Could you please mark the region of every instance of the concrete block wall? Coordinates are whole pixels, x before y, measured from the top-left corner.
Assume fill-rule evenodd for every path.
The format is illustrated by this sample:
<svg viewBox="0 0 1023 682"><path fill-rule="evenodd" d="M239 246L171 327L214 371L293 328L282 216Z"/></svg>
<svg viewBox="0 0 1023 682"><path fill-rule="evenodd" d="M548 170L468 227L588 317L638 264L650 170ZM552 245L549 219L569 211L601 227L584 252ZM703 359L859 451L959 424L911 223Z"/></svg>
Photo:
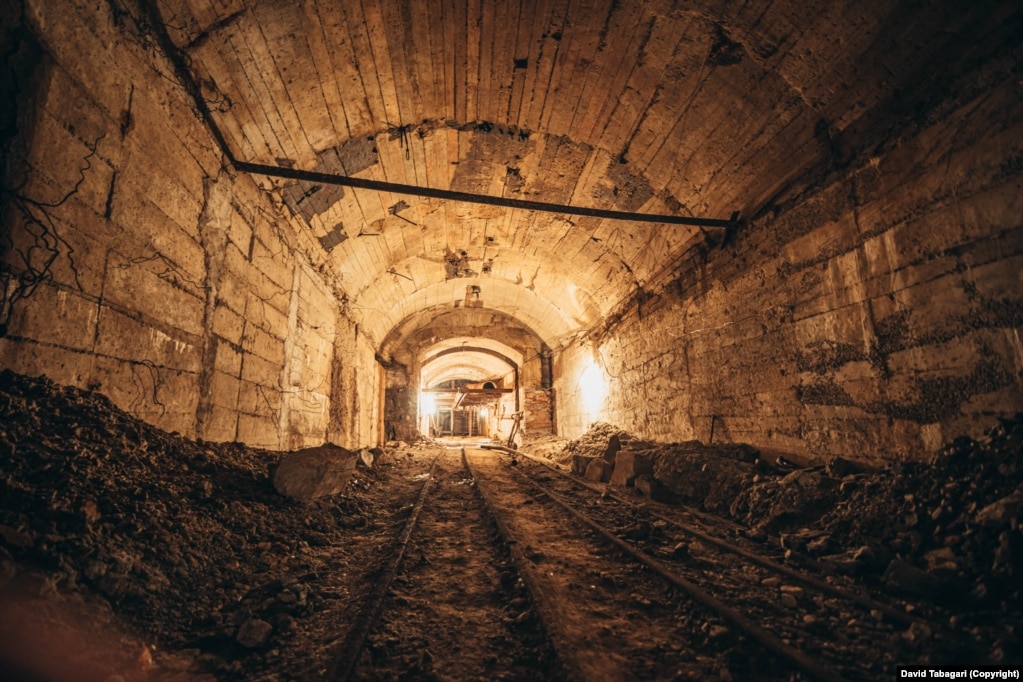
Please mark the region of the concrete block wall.
<svg viewBox="0 0 1023 682"><path fill-rule="evenodd" d="M5 47L21 57L8 62L17 90L16 124L5 141L3 278L4 291L0 364L16 371L104 392L118 406L164 429L216 441L237 440L267 448L292 448L321 443L330 432L350 444L370 442L373 429L361 422L330 430L332 380L340 363L360 363L334 349L341 319L331 273L321 246L248 178L226 172L214 143L193 112L185 92L174 83L173 70L153 46L143 23L130 16L114 16L111 4L29 2L4 33ZM371 347L356 350L370 376L376 377Z"/></svg>
<svg viewBox="0 0 1023 682"><path fill-rule="evenodd" d="M552 402L552 391L540 389L526 389L524 393L525 431L530 434L549 434L553 433Z"/></svg>
<svg viewBox="0 0 1023 682"><path fill-rule="evenodd" d="M334 359L330 374L330 393L331 399L328 411L327 440L343 447L352 448L382 444L386 437L384 426L385 392L387 388L387 374L384 368L375 358L376 345L360 333L358 326L343 310L338 319L333 349Z"/></svg>
<svg viewBox="0 0 1023 682"><path fill-rule="evenodd" d="M623 309L620 321L590 335L606 366L609 390L602 417L650 438L746 442L822 460L834 455L872 461L923 457L956 435L981 435L997 418L1023 410L1023 104L1015 80L1001 82L960 101L950 99L845 168L836 168L811 190L754 220L729 246L685 259L672 280L646 292ZM558 360L559 425L564 436L576 436L583 427L585 410L574 376L591 351L568 348Z"/></svg>

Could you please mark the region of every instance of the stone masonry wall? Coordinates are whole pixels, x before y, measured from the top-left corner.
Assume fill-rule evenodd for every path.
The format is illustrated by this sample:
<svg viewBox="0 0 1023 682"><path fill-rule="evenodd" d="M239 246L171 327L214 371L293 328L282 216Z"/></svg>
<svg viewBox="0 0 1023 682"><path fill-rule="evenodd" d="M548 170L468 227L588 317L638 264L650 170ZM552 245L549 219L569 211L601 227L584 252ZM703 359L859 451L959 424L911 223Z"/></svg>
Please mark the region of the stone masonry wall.
<svg viewBox="0 0 1023 682"><path fill-rule="evenodd" d="M976 73L971 96L938 104L872 151L831 172L815 189L755 220L725 248L694 254L661 289L643 293L606 329L591 336L608 367L609 392L601 418L648 437L671 441L689 439L742 442L822 459L835 454L866 461L922 457L957 435L980 436L999 417L1023 410L1023 107L1018 78L988 78ZM577 436L584 421L582 402L572 398L571 376L559 382L559 422L563 436ZM563 353L559 375L578 366L578 351Z"/></svg>
<svg viewBox="0 0 1023 682"><path fill-rule="evenodd" d="M46 375L59 383L96 388L120 407L164 429L216 441L238 440L261 447L291 448L323 442L328 430L332 377L340 360L334 349L340 316L325 257L317 242L297 228L249 178L222 170L220 155L141 19L115 3L68 3L27 2L23 15L5 16L4 53L16 55L5 64L17 108L5 121L2 268L3 300L0 364L28 375ZM334 435L358 442L358 424Z"/></svg>
<svg viewBox="0 0 1023 682"><path fill-rule="evenodd" d="M607 413L608 395L606 373L598 370L600 366L592 347L584 344L575 344L562 350L554 359L554 392L557 397L555 408L556 433L563 438L576 438L583 434L593 422L608 419ZM584 385L585 381L584 376L587 372L594 373L603 385ZM631 422L635 421L632 414L619 412L618 418Z"/></svg>

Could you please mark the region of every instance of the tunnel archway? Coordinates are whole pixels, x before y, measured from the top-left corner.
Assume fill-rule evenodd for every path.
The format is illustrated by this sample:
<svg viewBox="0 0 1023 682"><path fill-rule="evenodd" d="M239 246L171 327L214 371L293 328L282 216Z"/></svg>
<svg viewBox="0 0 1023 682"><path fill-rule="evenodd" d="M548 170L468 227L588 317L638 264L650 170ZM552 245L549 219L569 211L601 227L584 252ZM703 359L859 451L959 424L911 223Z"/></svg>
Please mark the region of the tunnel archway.
<svg viewBox="0 0 1023 682"><path fill-rule="evenodd" d="M482 436L498 437L509 434L520 404L520 367L522 360L521 353L506 345L489 339L460 339L455 346L451 340L447 340L423 351L420 375L420 396L417 420L421 433L425 435Z"/></svg>

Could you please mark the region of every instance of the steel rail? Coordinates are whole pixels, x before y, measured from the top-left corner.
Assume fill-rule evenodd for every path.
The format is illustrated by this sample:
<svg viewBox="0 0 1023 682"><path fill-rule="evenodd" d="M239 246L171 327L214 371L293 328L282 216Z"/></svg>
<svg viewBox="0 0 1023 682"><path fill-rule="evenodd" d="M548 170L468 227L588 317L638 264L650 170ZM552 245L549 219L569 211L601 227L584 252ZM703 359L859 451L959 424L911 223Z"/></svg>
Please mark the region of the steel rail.
<svg viewBox="0 0 1023 682"><path fill-rule="evenodd" d="M557 610L548 598L545 592L541 590L529 568L529 563L517 543L512 541L512 536L506 523L495 511L492 494L488 492L469 462L464 445L462 451L463 463L473 480L486 508L506 543L519 576L523 582L538 613L538 617L545 637L552 647L570 680L583 680L578 672L570 669L567 664L568 659L563 655L561 649L567 645L558 642L546 624L549 620L553 620Z"/></svg>
<svg viewBox="0 0 1023 682"><path fill-rule="evenodd" d="M336 653L324 679L347 682L352 679L369 633L376 624L382 612L383 604L403 560L412 534L432 483L438 457L433 460L426 479L399 538L397 553L394 560L377 584L370 601L361 613L360 621L348 634Z"/></svg>
<svg viewBox="0 0 1023 682"><path fill-rule="evenodd" d="M518 472L520 477L574 517L631 558L645 565L658 575L687 594L696 601L715 612L748 634L751 638L815 679L824 682L844 682L845 678L838 672L809 657L804 653L787 644L741 613L725 604L696 585L676 574L660 562L642 553L594 520L573 507L559 496L534 481L525 474Z"/></svg>
<svg viewBox="0 0 1023 682"><path fill-rule="evenodd" d="M827 594L854 602L870 610L876 610L901 623L908 625L922 620L891 606L874 600L867 596L846 590L830 584L803 572L796 570L704 532L645 506L645 512L674 526L684 532L721 549L741 556L756 564L787 576ZM598 493L604 494L619 502L635 508L640 506L614 493L581 480L552 466L541 458L521 451L515 451L498 446L485 448L506 451L525 456L573 482Z"/></svg>

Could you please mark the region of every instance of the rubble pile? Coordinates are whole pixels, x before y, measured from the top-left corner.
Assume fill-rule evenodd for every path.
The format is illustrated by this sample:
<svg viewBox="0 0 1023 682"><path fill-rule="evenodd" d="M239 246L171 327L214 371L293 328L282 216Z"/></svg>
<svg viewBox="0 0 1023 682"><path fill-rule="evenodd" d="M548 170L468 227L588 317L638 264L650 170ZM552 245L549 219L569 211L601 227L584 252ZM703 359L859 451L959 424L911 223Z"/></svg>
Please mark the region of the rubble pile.
<svg viewBox="0 0 1023 682"><path fill-rule="evenodd" d="M930 462L900 462L880 471L848 475L833 482L820 498L830 500L822 515L804 526L803 534L817 534L810 552L850 571L881 572L881 580L893 590L951 601L967 600L987 606L1020 606L1020 568L1023 563L1023 529L1019 526L1023 504L1023 414L1001 421L981 440L960 437L937 452Z"/></svg>
<svg viewBox="0 0 1023 682"><path fill-rule="evenodd" d="M578 438L570 441L565 445L562 460L567 462L573 454L590 457L604 457L613 439L617 438L619 442L623 439L633 440L634 436L616 426L603 422L594 422L584 434Z"/></svg>
<svg viewBox="0 0 1023 682"><path fill-rule="evenodd" d="M568 442L564 439L554 435L548 434L527 434L524 439L522 447L534 456L542 457L549 460L557 460L561 458L564 449Z"/></svg>
<svg viewBox="0 0 1023 682"><path fill-rule="evenodd" d="M654 463L653 470L655 479L673 493L681 501L712 512L726 512L736 496L750 485L757 474L756 460L757 450L746 445L724 444L704 444L696 440L659 446L647 453Z"/></svg>
<svg viewBox="0 0 1023 682"><path fill-rule="evenodd" d="M581 436L565 444L559 462L564 463L572 462L573 457L602 458L613 463L616 454L621 448L634 449L644 449L655 446L653 442L645 441L630 433L614 425L599 421L591 424L588 430Z"/></svg>
<svg viewBox="0 0 1023 682"><path fill-rule="evenodd" d="M742 445L706 445L696 441L639 447L627 461L635 471L634 459L652 463L652 476L617 477L626 447L608 457L621 430L600 422L581 438L568 444L564 456L572 459L574 473L593 480L633 486L657 501L683 503L726 516L745 525L754 539L781 543L784 549L813 556L836 570L871 579L892 592L982 608L1017 609L1020 604L1020 566L1023 561L1023 532L1019 526L1023 505L1023 414L1002 421L981 441L961 437L937 452L930 462L898 461L881 470L869 470L839 457L825 465L801 468L783 460L768 464L753 447ZM605 471L599 460L610 461L614 472ZM630 437L633 447L643 441Z"/></svg>
<svg viewBox="0 0 1023 682"><path fill-rule="evenodd" d="M365 525L369 511L357 496L334 496L304 506L274 492L269 474L280 455L236 444L201 443L161 431L122 412L99 394L56 385L45 379L30 379L5 370L0 375L0 546L0 591L8 594L51 591L100 595L144 636L167 647L215 651L226 660L268 641L285 641L297 621L321 609L329 596L317 592L317 564L309 555L312 549L333 543L345 529Z"/></svg>

